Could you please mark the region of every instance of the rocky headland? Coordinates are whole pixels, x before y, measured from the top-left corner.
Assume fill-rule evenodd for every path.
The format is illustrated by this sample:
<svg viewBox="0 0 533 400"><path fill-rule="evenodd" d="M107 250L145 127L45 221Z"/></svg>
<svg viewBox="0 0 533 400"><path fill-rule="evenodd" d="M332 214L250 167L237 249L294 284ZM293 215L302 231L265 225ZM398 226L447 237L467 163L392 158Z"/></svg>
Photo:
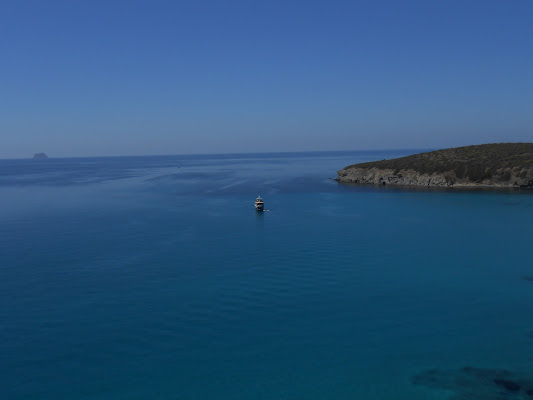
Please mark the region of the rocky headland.
<svg viewBox="0 0 533 400"><path fill-rule="evenodd" d="M456 187L494 187L533 188L533 143L499 143L468 146L422 153L394 159L362 163L348 166L337 172L339 182L349 183L385 185Z"/></svg>

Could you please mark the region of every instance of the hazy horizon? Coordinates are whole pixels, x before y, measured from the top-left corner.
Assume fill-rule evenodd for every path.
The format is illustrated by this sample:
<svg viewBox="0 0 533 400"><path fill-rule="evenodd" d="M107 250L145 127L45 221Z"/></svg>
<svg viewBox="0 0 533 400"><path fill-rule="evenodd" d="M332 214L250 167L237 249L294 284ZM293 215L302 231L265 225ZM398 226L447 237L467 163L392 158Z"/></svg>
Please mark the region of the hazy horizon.
<svg viewBox="0 0 533 400"><path fill-rule="evenodd" d="M341 153L364 152L390 151L394 152L411 151L432 151L437 149L431 148L376 148L374 149L352 149L330 150L304 150L270 151L248 152L216 152L194 153L179 153L145 154L129 154L117 155L113 154L99 155L75 156L55 156L45 152L37 152L25 157L12 157L0 158L0 160L16 160L31 159L36 154L44 153L49 158L59 159L78 158L90 158L135 157L152 157L183 156L200 156L233 155L237 155L280 154L294 154L303 153L307 154L316 153Z"/></svg>
<svg viewBox="0 0 533 400"><path fill-rule="evenodd" d="M159 157L182 156L205 156L228 155L256 155L263 154L267 155L272 154L289 154L287 155L302 153L308 154L317 153L330 153L334 154L343 153L368 152L377 152L381 151L400 152L410 151L423 152L428 152L445 149L450 147L421 147L417 148L413 147L395 148L378 148L352 149L324 150L294 150L272 151L266 151L222 152L187 153L172 153L150 154L126 154L118 155L114 154L92 155L86 155L78 156L74 155L60 156L51 155L46 152L37 152L25 157L10 157L0 158L0 160L16 160L31 159L36 154L44 153L49 158L59 159L78 158L97 158L130 157ZM506 142L493 142L495 143L484 143L468 144L456 147L472 146L486 144L498 144ZM508 143L530 143L528 142L507 142Z"/></svg>
<svg viewBox="0 0 533 400"><path fill-rule="evenodd" d="M28 158L41 151L53 157L201 154L399 149L434 149L486 143L532 141L533 63L530 40L533 35L533 3L526 1L505 2L487 1L333 2L276 2L262 3L234 2L102 2L79 3L30 1L3 5L0 17L0 48L5 61L0 69L3 79L0 100L0 158Z"/></svg>

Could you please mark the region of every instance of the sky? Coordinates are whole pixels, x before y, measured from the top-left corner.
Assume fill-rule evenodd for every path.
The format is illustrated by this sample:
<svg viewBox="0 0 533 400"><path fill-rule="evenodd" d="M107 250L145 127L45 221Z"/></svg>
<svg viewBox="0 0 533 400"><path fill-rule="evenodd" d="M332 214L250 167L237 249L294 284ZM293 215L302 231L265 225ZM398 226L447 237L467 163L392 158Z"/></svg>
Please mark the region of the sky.
<svg viewBox="0 0 533 400"><path fill-rule="evenodd" d="M248 152L437 148L492 142L533 141L533 1L525 0L322 1L135 1L60 1L0 0L0 158L25 158L42 151L53 157Z"/></svg>

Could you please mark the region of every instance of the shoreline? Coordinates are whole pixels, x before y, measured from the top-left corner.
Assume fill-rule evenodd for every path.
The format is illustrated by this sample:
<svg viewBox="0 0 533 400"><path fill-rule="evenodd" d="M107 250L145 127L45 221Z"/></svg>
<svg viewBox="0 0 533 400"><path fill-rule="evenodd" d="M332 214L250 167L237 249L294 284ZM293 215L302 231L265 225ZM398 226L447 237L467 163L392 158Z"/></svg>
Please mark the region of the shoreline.
<svg viewBox="0 0 533 400"><path fill-rule="evenodd" d="M344 181L338 178L329 178L331 179L339 184L347 186L352 186L364 188L387 189L403 190L410 191L414 190L429 191L442 191L473 192L501 192L526 193L533 193L533 187L522 188L524 187L507 186L482 184L457 184L448 186L442 185L433 185L399 184L391 183L383 184L364 182Z"/></svg>

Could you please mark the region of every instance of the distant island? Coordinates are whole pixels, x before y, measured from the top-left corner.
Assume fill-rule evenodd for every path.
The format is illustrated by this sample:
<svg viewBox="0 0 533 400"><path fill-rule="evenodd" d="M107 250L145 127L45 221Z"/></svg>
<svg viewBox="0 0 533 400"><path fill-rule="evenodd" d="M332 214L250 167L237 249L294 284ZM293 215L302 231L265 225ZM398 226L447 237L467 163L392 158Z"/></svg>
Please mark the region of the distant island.
<svg viewBox="0 0 533 400"><path fill-rule="evenodd" d="M385 185L458 187L510 187L533 188L533 143L496 143L453 148L417 154L394 159L362 163L348 166L337 172L339 182L350 183Z"/></svg>
<svg viewBox="0 0 533 400"><path fill-rule="evenodd" d="M48 159L48 156L44 153L36 153L35 155L34 153L33 159Z"/></svg>

